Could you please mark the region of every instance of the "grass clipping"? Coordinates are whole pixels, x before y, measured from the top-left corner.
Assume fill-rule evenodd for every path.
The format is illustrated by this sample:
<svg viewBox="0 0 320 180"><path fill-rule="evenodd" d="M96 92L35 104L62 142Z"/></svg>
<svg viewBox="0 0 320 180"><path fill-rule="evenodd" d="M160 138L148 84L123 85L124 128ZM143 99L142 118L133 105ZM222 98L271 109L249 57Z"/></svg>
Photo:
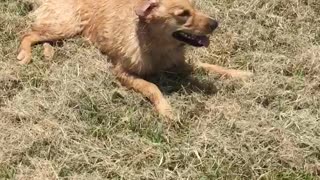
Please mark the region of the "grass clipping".
<svg viewBox="0 0 320 180"><path fill-rule="evenodd" d="M196 2L203 10L212 14L220 21L220 26L212 38L212 46L207 49L190 49L189 58L255 72L255 78L245 83L232 80L223 80L201 72L195 76L203 83L214 84L219 92L210 95L204 92L186 91L187 85L181 86L181 79L166 79L160 76L158 82L178 115L178 126L169 127L160 120L147 100L139 95L120 86L108 69L105 57L81 39L68 40L61 46L56 47L56 54L51 62L44 60L42 53L42 46L35 46L33 63L27 66L19 66L15 59L21 32L27 27L27 14L33 7L25 1L3 0L0 3L0 179L197 179L318 179L320 171L320 2L316 0L303 1L299 0L219 0L215 1L205 0Z"/></svg>

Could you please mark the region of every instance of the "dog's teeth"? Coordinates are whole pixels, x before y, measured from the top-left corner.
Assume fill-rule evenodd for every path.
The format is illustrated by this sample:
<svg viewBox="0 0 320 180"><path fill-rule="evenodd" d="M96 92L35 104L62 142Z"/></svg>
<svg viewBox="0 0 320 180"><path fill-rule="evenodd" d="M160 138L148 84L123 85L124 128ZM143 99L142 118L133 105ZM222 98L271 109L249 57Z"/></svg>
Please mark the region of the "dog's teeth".
<svg viewBox="0 0 320 180"><path fill-rule="evenodd" d="M181 33L180 35L188 39L193 40L197 40L197 36L190 34L182 32Z"/></svg>

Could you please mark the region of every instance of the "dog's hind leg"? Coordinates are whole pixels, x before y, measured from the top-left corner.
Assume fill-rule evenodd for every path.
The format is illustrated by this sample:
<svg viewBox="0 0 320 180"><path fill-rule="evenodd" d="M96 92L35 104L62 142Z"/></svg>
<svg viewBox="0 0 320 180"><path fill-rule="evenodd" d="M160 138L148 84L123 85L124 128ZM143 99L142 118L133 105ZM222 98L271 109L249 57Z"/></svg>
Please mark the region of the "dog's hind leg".
<svg viewBox="0 0 320 180"><path fill-rule="evenodd" d="M17 57L18 60L20 60L19 63L22 64L28 64L31 60L31 46L37 42L41 41L41 38L39 34L31 32L31 33L26 34L22 39L20 46L19 53Z"/></svg>
<svg viewBox="0 0 320 180"><path fill-rule="evenodd" d="M202 68L209 72L221 75L221 76L230 78L241 79L246 79L254 75L253 74L253 73L246 71L244 71L233 69L224 68L224 67L216 65L205 63L199 62L195 65L199 68Z"/></svg>
<svg viewBox="0 0 320 180"><path fill-rule="evenodd" d="M157 86L154 84L138 77L134 75L129 74L124 71L119 67L114 68L114 73L121 83L123 85L130 89L132 89L142 94L148 98L152 103L155 107L158 112L158 113L167 118L172 119L173 117L172 111L171 107Z"/></svg>
<svg viewBox="0 0 320 180"><path fill-rule="evenodd" d="M74 36L81 33L83 29L83 25L77 9L76 6L78 1L48 0L43 4L34 12L33 16L35 17L34 22L31 27L31 31L30 31L23 36L20 46L20 51L17 57L20 64L28 64L31 60L31 55L32 45L39 43L50 42L73 37ZM45 44L45 56L51 56L52 50Z"/></svg>
<svg viewBox="0 0 320 180"><path fill-rule="evenodd" d="M53 46L48 43L44 43L43 45L44 49L43 53L46 60L51 60L53 57L55 52Z"/></svg>
<svg viewBox="0 0 320 180"><path fill-rule="evenodd" d="M26 33L23 37L20 46L20 51L17 57L17 60L18 58L20 64L27 64L31 62L32 46L33 45L39 43L55 41L62 39L65 39L74 36L80 32L76 31L68 31L66 32L62 31L66 28L62 28L61 30L57 30L56 31L57 27L53 28L50 28L55 25L42 25L41 27L37 27L33 28L30 32ZM50 56L48 51L52 51L50 53L53 51L52 47L47 47L47 45L44 45L45 50L44 53L45 57ZM50 48L52 49L47 49Z"/></svg>

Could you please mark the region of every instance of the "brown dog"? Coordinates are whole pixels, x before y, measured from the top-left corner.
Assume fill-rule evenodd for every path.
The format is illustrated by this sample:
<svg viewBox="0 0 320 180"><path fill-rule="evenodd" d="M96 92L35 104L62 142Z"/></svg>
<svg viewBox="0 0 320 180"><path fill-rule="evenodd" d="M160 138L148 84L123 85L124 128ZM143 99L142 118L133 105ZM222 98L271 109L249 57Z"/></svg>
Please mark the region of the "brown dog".
<svg viewBox="0 0 320 180"><path fill-rule="evenodd" d="M111 59L113 65L115 74L122 84L127 87L139 92L148 98L152 102L159 113L167 117L172 117L171 107L156 85L143 79L146 76L163 71L167 69L175 67L181 70L189 70L193 68L185 62L184 51L184 45L186 44L198 47L209 46L209 40L208 36L217 28L218 24L215 20L195 9L190 0L41 0L42 3L35 13L35 20L30 31L23 36L18 57L21 64L28 64L31 60L31 46L35 43L53 41L69 38L80 34L87 38ZM212 72L231 77L246 77L252 74L247 72L224 68L219 66L203 63L198 63L197 66ZM49 57L53 52L51 47L46 42L45 47L45 55Z"/></svg>

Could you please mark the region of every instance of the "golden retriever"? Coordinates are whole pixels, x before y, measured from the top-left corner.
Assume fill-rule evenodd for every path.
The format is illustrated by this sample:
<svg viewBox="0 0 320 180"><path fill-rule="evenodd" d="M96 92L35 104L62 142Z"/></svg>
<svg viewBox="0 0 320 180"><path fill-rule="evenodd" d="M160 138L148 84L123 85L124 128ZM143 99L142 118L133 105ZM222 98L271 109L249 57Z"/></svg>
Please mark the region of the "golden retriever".
<svg viewBox="0 0 320 180"><path fill-rule="evenodd" d="M185 45L190 45L196 47L205 47L209 46L209 36L218 26L218 22L207 15L198 11L190 0L41 0L39 8L34 13L35 18L30 30L23 36L19 51L18 58L20 64L28 64L31 60L31 46L37 43L44 43L44 52L46 57L52 56L53 50L51 46L45 42L69 38L79 35L84 36L110 58L113 65L113 72L123 85L136 91L144 95L152 102L156 109L162 116L173 118L171 107L161 92L156 85L143 79L149 75L161 72L170 69L174 69L178 71L191 70L195 68L185 62ZM251 76L250 72L228 69L215 65L198 62L196 67L205 69L211 72L230 77L241 78Z"/></svg>

